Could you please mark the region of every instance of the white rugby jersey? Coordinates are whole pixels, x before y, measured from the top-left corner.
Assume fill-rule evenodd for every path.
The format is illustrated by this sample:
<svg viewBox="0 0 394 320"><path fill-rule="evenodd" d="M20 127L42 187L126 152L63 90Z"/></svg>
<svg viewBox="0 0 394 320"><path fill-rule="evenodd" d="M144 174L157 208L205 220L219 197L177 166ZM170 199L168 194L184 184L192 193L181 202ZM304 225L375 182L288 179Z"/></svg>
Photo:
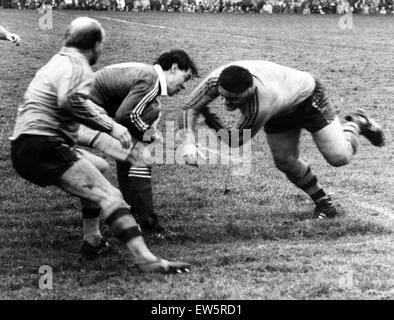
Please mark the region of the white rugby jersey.
<svg viewBox="0 0 394 320"><path fill-rule="evenodd" d="M79 124L81 123L93 129L108 132L112 131L113 120L106 115L101 113L92 102L87 100L93 78L93 73L87 59L75 48L63 47L59 53L52 57L50 61L38 71L29 86L24 96L24 102L19 108L13 135L10 139L13 140L22 134L26 134L63 137L70 143L74 144L77 140Z"/></svg>
<svg viewBox="0 0 394 320"><path fill-rule="evenodd" d="M183 108L183 112L180 121L180 128L192 133L197 119L200 114L204 115L207 124L216 131L224 128L219 118L209 110L208 104L219 97L218 88L218 78L223 69L229 66L234 65L240 66L248 70L253 76L253 80L256 86L254 95L249 104L240 109L242 115L236 129L241 131L244 129L251 129L252 137L260 130L269 119L275 116L284 115L293 111L298 104L303 101L311 95L315 87L315 79L310 73L301 71L271 62L259 60L246 60L244 61L237 61L220 67L209 74L191 94Z"/></svg>

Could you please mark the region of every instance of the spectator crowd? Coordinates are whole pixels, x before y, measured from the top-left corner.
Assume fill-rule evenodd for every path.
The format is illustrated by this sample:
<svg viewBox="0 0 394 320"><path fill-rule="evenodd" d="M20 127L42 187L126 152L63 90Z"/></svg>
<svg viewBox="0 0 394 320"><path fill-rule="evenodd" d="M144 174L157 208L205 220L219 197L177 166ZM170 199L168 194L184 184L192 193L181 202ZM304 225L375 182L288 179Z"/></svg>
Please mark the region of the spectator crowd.
<svg viewBox="0 0 394 320"><path fill-rule="evenodd" d="M154 11L177 12L218 13L222 12L257 13L274 14L342 14L350 12L360 14L394 14L393 4L394 0L0 0L0 8L36 9L43 6L47 9L70 9L93 10L130 11Z"/></svg>

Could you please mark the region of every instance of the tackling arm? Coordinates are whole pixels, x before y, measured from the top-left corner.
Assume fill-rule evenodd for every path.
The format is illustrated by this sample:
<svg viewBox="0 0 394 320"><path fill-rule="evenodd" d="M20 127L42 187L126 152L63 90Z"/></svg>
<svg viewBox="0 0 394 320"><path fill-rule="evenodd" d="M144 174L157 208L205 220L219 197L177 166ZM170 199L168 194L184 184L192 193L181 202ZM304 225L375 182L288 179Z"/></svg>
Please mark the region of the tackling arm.
<svg viewBox="0 0 394 320"><path fill-rule="evenodd" d="M13 34L11 33L5 28L1 26L0 27L0 40L7 40L16 43L17 45L19 44L21 39L20 38L17 34Z"/></svg>
<svg viewBox="0 0 394 320"><path fill-rule="evenodd" d="M183 132L184 136L184 143L194 143L195 139L194 130L196 122L200 114L204 116L206 124L211 128L217 131L224 128L217 116L208 109L208 104L217 98L219 95L217 88L217 77L208 77L193 91L188 101L183 108L180 118L180 128Z"/></svg>
<svg viewBox="0 0 394 320"><path fill-rule="evenodd" d="M148 121L147 119L143 119L142 115L146 110L147 106L154 100L155 100L159 92L159 83L158 79L153 80L151 79L142 79L134 85L127 96L123 101L121 105L118 109L115 115L115 120L128 128L131 133L137 138L142 141L145 131L151 127L152 123L155 119L151 119L152 121ZM156 107L160 108L160 104L158 102Z"/></svg>

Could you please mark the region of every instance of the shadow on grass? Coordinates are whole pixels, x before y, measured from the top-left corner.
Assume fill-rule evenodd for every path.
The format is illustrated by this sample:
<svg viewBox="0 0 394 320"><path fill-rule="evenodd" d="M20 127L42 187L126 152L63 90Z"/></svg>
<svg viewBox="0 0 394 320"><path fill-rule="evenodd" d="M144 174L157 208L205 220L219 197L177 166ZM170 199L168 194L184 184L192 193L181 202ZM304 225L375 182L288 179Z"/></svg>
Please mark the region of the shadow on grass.
<svg viewBox="0 0 394 320"><path fill-rule="evenodd" d="M260 222L255 224L253 221L241 221L217 223L210 222L206 224L200 223L184 226L179 226L171 229L179 233L175 236L167 239L167 242L183 244L187 242L191 242L205 244L212 244L226 242L231 242L257 240L291 240L314 239L327 240L350 236L373 234L378 235L390 234L392 231L376 223L359 220L348 220L336 219L319 221L317 220L301 219L300 215L298 219L281 221L276 224Z"/></svg>

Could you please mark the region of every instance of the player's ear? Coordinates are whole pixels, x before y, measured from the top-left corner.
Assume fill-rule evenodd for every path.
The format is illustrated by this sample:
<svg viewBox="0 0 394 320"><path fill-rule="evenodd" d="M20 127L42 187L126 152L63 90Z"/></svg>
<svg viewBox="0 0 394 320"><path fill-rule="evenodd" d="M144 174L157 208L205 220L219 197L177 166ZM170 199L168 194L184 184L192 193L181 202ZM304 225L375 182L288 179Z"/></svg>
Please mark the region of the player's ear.
<svg viewBox="0 0 394 320"><path fill-rule="evenodd" d="M101 42L97 41L98 42L95 42L94 46L93 50L94 48L94 52L99 53L101 52Z"/></svg>
<svg viewBox="0 0 394 320"><path fill-rule="evenodd" d="M172 74L176 73L176 72L179 68L177 63L173 63L171 67L171 73L174 73Z"/></svg>

